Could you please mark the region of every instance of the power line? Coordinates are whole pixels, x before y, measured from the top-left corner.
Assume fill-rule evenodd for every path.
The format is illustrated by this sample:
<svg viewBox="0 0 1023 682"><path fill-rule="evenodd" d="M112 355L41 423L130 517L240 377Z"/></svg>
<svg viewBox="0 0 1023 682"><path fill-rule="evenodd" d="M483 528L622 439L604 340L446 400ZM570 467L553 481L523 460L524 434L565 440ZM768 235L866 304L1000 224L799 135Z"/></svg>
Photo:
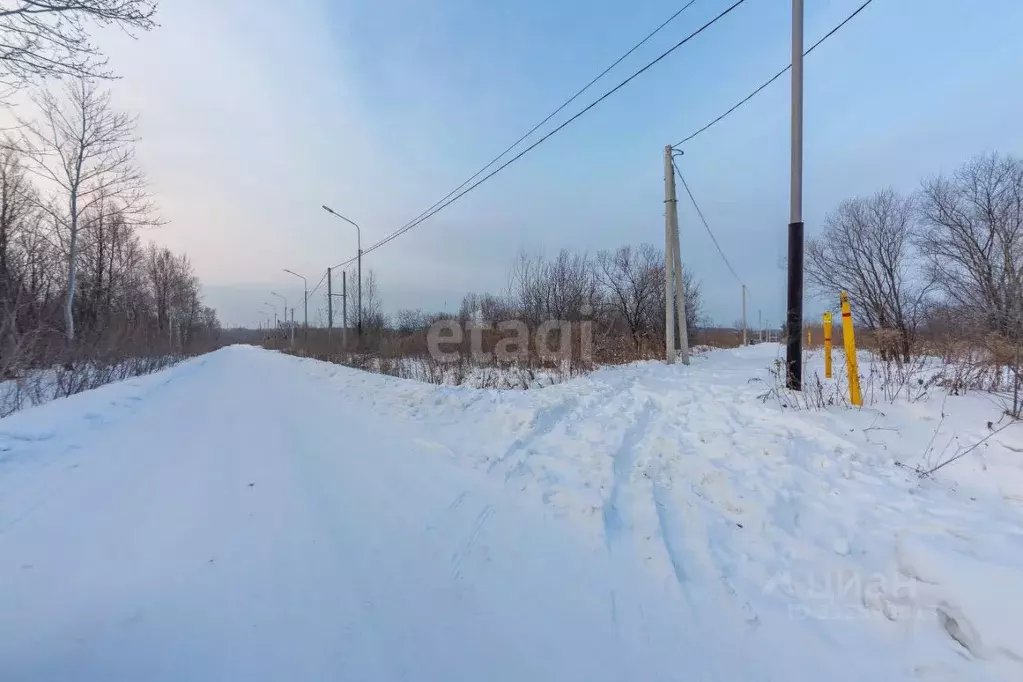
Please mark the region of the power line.
<svg viewBox="0 0 1023 682"><path fill-rule="evenodd" d="M326 272L321 278L321 279L313 289L307 296L307 298L312 296L323 284L327 277Z"/></svg>
<svg viewBox="0 0 1023 682"><path fill-rule="evenodd" d="M486 171L536 131L562 111L614 68L647 42L692 5L697 0L691 0L678 10L635 45L597 75L567 100L471 176L413 219L410 223L417 221Z"/></svg>
<svg viewBox="0 0 1023 682"><path fill-rule="evenodd" d="M742 106L791 69L791 63L770 78L725 112L704 126L672 146L677 147L691 140L716 124ZM853 12L805 51L804 56L808 55L821 44L842 28L874 1L867 0Z"/></svg>
<svg viewBox="0 0 1023 682"><path fill-rule="evenodd" d="M673 157L672 162L673 167L689 197L703 225L707 231L719 254L732 274L736 279L740 285L745 286L743 282L729 261L704 216L704 215L680 170L675 162Z"/></svg>
<svg viewBox="0 0 1023 682"><path fill-rule="evenodd" d="M494 176L518 160L589 111L646 71L661 61L695 37L703 32L745 2L747 0L737 0L733 4L660 55L558 126L494 170L454 196L441 203L418 218L363 250L363 255L373 251L420 224L475 189ZM333 267L340 267L354 261L354 258Z"/></svg>

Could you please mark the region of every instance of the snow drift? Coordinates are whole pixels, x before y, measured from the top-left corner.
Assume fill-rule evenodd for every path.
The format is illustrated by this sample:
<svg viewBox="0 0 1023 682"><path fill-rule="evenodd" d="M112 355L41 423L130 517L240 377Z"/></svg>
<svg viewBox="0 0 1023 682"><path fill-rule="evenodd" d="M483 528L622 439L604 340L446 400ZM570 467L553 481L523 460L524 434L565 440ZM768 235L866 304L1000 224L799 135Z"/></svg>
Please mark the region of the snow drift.
<svg viewBox="0 0 1023 682"><path fill-rule="evenodd" d="M939 397L857 410L794 411L762 398L778 348L767 345L705 354L688 367L646 363L604 370L538 391L497 391L426 385L244 347L229 348L153 375L74 396L0 420L0 679L48 679L699 680L1014 680L1023 678L1023 625L1009 605L1023 591L1022 426L989 437L998 409L982 396ZM912 473L938 442L975 443L987 438L974 452L925 480Z"/></svg>

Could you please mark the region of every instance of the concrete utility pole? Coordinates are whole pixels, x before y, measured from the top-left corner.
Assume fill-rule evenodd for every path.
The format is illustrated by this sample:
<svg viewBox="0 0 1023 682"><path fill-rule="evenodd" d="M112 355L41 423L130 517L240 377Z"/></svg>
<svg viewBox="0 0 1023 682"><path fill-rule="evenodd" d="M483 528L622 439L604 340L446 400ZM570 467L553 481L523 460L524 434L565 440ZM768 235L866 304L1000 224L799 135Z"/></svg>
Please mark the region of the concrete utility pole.
<svg viewBox="0 0 1023 682"><path fill-rule="evenodd" d="M681 260L678 226L677 203L674 168L672 158L673 149L669 144L665 149L665 199L666 233L665 288L666 300L666 351L668 364L674 364L676 345L674 335L677 318L678 344L681 361L688 366L690 357L689 350L684 289L684 273Z"/></svg>
<svg viewBox="0 0 1023 682"><path fill-rule="evenodd" d="M292 307L291 310L290 338L290 347L293 348L294 346L294 336L295 328L294 307Z"/></svg>
<svg viewBox="0 0 1023 682"><path fill-rule="evenodd" d="M308 338L308 283L305 277L285 268L284 272L291 274L303 280L304 286L304 294L303 298L304 302L304 337L307 342Z"/></svg>
<svg viewBox="0 0 1023 682"><path fill-rule="evenodd" d="M357 231L357 261L358 293L357 328L360 339L362 332L362 277L361 260L362 256L361 241L361 229L358 224L346 217L338 213L326 205L322 205L322 208L329 213L347 222L355 227Z"/></svg>
<svg viewBox="0 0 1023 682"><path fill-rule="evenodd" d="M347 273L343 270L342 291L342 315L343 319L342 336L342 346L343 350L347 350L347 293L346 289L347 279Z"/></svg>
<svg viewBox="0 0 1023 682"><path fill-rule="evenodd" d="M747 321L746 308L746 286L742 283L742 345L744 346L748 345Z"/></svg>
<svg viewBox="0 0 1023 682"><path fill-rule="evenodd" d="M786 340L787 388L794 390L802 390L802 330L804 225L802 221L803 104L803 0L792 0L792 58L791 81L791 149L790 220L788 232L788 276Z"/></svg>
<svg viewBox="0 0 1023 682"><path fill-rule="evenodd" d="M332 331L333 316L332 271L328 266L326 273L328 289L327 293L328 313L328 329L327 333L328 339L328 349Z"/></svg>
<svg viewBox="0 0 1023 682"><path fill-rule="evenodd" d="M674 316L674 308L672 299L674 258L672 245L673 225L673 216L677 214L677 200L675 199L674 174L672 163L672 149L670 145L664 148L665 208L665 330L666 361L669 365L674 364L676 355L675 351L674 330L675 325Z"/></svg>
<svg viewBox="0 0 1023 682"><path fill-rule="evenodd" d="M690 361L690 352L688 340L688 322L686 314L686 302L684 292L684 272L680 252L680 238L678 225L677 204L675 194L674 173L672 177L673 235L672 240L674 264L676 314L677 320L677 337L682 363L688 365Z"/></svg>

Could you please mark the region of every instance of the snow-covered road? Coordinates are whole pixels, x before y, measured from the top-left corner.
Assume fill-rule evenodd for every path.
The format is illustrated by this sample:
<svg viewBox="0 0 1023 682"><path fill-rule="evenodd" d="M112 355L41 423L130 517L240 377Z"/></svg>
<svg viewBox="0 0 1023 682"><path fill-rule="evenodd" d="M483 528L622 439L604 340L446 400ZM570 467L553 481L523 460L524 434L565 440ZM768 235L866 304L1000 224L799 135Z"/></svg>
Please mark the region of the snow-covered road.
<svg viewBox="0 0 1023 682"><path fill-rule="evenodd" d="M707 365L705 383L680 390L678 370L649 365L606 372L540 391L502 393L426 386L236 346L139 379L35 408L0 421L0 680L517 680L798 680L1000 679L1019 671L1018 635L984 633L969 652L953 639L907 574L929 572L914 560L935 549L928 535L908 532L928 524L959 531L976 516L1003 550L987 564L1002 568L1007 590L1019 585L1019 510L1002 500L975 511L942 488L892 497L915 486L899 470L871 473L841 438L810 422L740 434L766 407L714 386L741 386ZM992 619L951 586L937 596L963 628L985 628ZM847 569L905 580L866 595L862 585L816 583ZM796 489L811 494L807 471L824 455L836 462L809 499L783 501ZM794 443L811 437L828 450L783 463L785 435ZM685 426L691 440L719 453L709 460L672 432ZM834 596L851 588L858 611L852 618ZM729 417L715 424L705 402L710 399ZM743 437L757 441L740 453L728 451ZM921 583L936 590L946 578L936 574ZM910 607L913 617L892 616L893 605ZM707 419L696 432L684 420Z"/></svg>

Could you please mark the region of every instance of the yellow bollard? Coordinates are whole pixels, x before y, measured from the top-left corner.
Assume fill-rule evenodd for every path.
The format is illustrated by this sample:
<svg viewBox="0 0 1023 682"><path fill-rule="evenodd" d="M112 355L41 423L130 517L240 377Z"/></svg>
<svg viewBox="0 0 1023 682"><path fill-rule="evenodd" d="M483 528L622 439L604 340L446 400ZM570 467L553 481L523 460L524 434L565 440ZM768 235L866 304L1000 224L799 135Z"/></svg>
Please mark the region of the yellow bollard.
<svg viewBox="0 0 1023 682"><path fill-rule="evenodd" d="M853 323L847 292L842 291L840 296L842 315L843 338L851 404L858 406L862 406L862 399L859 382Z"/></svg>
<svg viewBox="0 0 1023 682"><path fill-rule="evenodd" d="M807 329L807 344L808 348L812 343L812 333L811 329Z"/></svg>
<svg viewBox="0 0 1023 682"><path fill-rule="evenodd" d="M832 314L830 311L823 314L824 354L825 378L832 379Z"/></svg>

